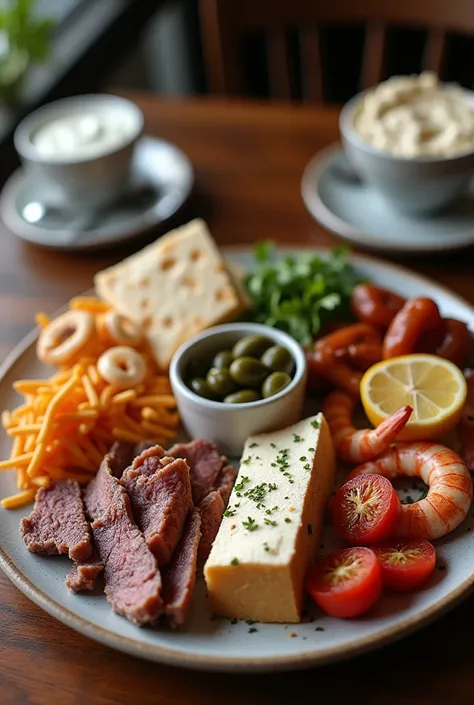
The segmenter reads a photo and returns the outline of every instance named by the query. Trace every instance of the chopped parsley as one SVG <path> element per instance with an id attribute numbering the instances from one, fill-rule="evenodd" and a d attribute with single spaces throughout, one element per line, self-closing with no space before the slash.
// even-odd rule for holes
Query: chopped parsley
<path id="1" fill-rule="evenodd" d="M 235 485 L 235 489 L 237 496 L 241 496 L 240 492 L 241 493 L 249 482 L 250 481 L 248 477 L 246 476 L 242 476 L 239 483 Z"/>
<path id="2" fill-rule="evenodd" d="M 248 456 L 248 457 L 242 460 L 241 463 L 246 465 L 250 464 L 251 460 L 252 460 L 252 456 Z"/>
<path id="3" fill-rule="evenodd" d="M 285 500 L 289 500 L 289 497 L 287 496 L 284 497 Z"/>
<path id="4" fill-rule="evenodd" d="M 250 627 L 252 628 L 249 628 L 248 633 L 250 634 L 258 632 L 258 629 L 254 627 Z"/>
<path id="5" fill-rule="evenodd" d="M 308 471 L 312 468 L 311 467 L 309 463 L 307 463 L 304 465 L 304 469 Z"/>
<path id="6" fill-rule="evenodd" d="M 277 447 L 275 443 L 271 442 L 270 445 L 271 448 L 276 449 Z"/>
<path id="7" fill-rule="evenodd" d="M 259 527 L 258 523 L 251 517 L 249 516 L 247 520 L 248 521 L 243 521 L 242 524 L 246 530 L 250 531 L 254 531 L 258 529 Z"/>
<path id="8" fill-rule="evenodd" d="M 320 632 L 322 632 L 326 630 L 322 627 L 320 626 L 316 626 L 318 627 L 315 627 L 315 631 Z"/>
<path id="9" fill-rule="evenodd" d="M 264 518 L 264 522 L 266 525 L 274 527 L 277 526 L 277 522 L 273 520 L 271 520 L 266 517 Z"/>
<path id="10" fill-rule="evenodd" d="M 308 535 L 312 535 L 313 531 L 312 533 L 312 525 L 309 523 L 308 522 L 307 529 Z"/>
<path id="11" fill-rule="evenodd" d="M 246 622 L 246 624 L 250 626 L 251 626 L 257 623 L 257 621 L 256 620 L 248 619 L 244 621 Z"/>
<path id="12" fill-rule="evenodd" d="M 299 435 L 294 433 L 293 436 L 293 441 L 294 443 L 303 442 L 304 439 L 300 436 Z"/>
<path id="13" fill-rule="evenodd" d="M 256 442 L 252 442 L 254 443 L 250 444 L 249 448 L 253 448 L 258 447 L 259 444 Z"/>
<path id="14" fill-rule="evenodd" d="M 223 515 L 226 517 L 231 517 L 235 516 L 236 512 L 234 508 L 229 507 L 224 511 Z"/>
<path id="15" fill-rule="evenodd" d="M 267 483 L 262 483 L 259 485 L 254 486 L 256 487 L 251 488 L 245 492 L 244 496 L 248 497 L 254 501 L 258 503 L 262 501 L 265 497 L 267 490 Z"/>
<path id="16" fill-rule="evenodd" d="M 301 462 L 305 462 L 307 459 L 307 457 L 305 456 L 301 456 L 300 459 Z"/>
<path id="17" fill-rule="evenodd" d="M 231 560 L 230 564 L 233 566 L 237 566 L 239 564 L 239 560 L 235 557 Z"/>
<path id="18" fill-rule="evenodd" d="M 318 429 L 320 426 L 320 425 L 319 421 L 315 420 L 314 419 L 311 423 L 311 425 L 314 429 Z"/>
<path id="19" fill-rule="evenodd" d="M 312 447 L 308 449 L 308 453 L 313 453 L 315 452 L 315 448 Z"/>
<path id="20" fill-rule="evenodd" d="M 231 624 L 234 625 L 238 623 L 238 619 L 236 618 L 232 618 L 230 621 Z"/>
<path id="21" fill-rule="evenodd" d="M 269 491 L 273 491 L 277 490 L 277 485 L 274 483 L 269 483 L 268 488 Z"/>
<path id="22" fill-rule="evenodd" d="M 270 550 L 270 548 L 267 542 L 264 542 L 263 547 L 265 552 L 269 552 Z"/>
<path id="23" fill-rule="evenodd" d="M 286 522 L 284 523 L 291 523 L 291 519 L 288 517 L 286 517 L 284 521 Z"/>

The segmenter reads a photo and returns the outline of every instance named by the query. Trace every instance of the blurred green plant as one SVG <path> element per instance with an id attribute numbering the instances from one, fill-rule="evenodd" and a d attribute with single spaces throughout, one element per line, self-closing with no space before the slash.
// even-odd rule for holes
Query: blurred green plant
<path id="1" fill-rule="evenodd" d="M 48 18 L 38 18 L 35 14 L 36 0 L 9 0 L 8 5 L 0 7 L 0 102 L 10 107 L 14 107 L 19 101 L 24 78 L 27 70 L 30 65 L 41 62 L 48 57 L 51 45 L 50 38 L 54 21 Z"/>

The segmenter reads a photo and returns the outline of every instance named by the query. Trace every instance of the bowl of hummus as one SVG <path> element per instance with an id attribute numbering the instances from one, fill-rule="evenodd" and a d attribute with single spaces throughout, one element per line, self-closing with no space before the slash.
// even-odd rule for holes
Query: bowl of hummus
<path id="1" fill-rule="evenodd" d="M 474 174 L 474 94 L 455 84 L 441 83 L 435 73 L 424 72 L 418 75 L 395 76 L 356 96 L 343 107 L 340 116 L 340 132 L 347 156 L 356 173 L 380 194 L 393 209 L 408 213 L 425 213 L 446 207 L 461 194 Z"/>

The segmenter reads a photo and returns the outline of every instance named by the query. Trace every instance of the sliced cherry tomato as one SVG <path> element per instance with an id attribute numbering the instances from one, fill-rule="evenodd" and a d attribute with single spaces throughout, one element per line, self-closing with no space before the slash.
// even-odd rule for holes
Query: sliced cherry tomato
<path id="1" fill-rule="evenodd" d="M 373 548 L 380 562 L 384 585 L 392 590 L 407 592 L 418 588 L 427 581 L 435 568 L 436 558 L 435 547 L 425 539 L 403 541 L 402 539 L 387 541 Z"/>
<path id="2" fill-rule="evenodd" d="M 334 498 L 332 509 L 334 527 L 341 538 L 352 544 L 372 544 L 390 537 L 393 533 L 399 518 L 401 508 L 401 504 L 397 494 L 389 480 L 380 475 L 372 474 L 368 474 L 354 477 L 346 482 L 337 492 Z"/>
<path id="3" fill-rule="evenodd" d="M 382 587 L 382 576 L 380 564 L 375 553 L 367 547 L 354 547 L 337 551 L 318 561 L 310 568 L 307 578 L 307 590 L 316 603 L 326 612 L 334 617 L 348 618 L 357 616 L 365 612 L 375 604 L 381 595 Z"/>

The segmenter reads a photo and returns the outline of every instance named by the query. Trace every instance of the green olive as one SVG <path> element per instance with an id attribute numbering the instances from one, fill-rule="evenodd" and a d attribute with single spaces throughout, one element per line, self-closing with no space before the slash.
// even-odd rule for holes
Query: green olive
<path id="1" fill-rule="evenodd" d="M 209 362 L 204 359 L 200 357 L 193 357 L 189 362 L 187 366 L 186 373 L 187 378 L 205 378 L 209 367 Z"/>
<path id="2" fill-rule="evenodd" d="M 223 397 L 233 393 L 236 389 L 237 385 L 236 384 L 230 375 L 229 370 L 223 369 L 211 368 L 207 375 L 207 383 L 213 394 L 219 397 Z"/>
<path id="3" fill-rule="evenodd" d="M 242 356 L 234 360 L 229 369 L 230 374 L 234 381 L 243 387 L 254 387 L 259 388 L 269 373 L 269 370 L 258 360 L 254 358 L 246 356 Z"/>
<path id="4" fill-rule="evenodd" d="M 290 384 L 291 380 L 290 376 L 284 372 L 274 372 L 267 377 L 264 382 L 262 386 L 262 394 L 263 398 L 267 398 L 272 396 L 278 393 Z"/>
<path id="5" fill-rule="evenodd" d="M 206 379 L 200 378 L 193 378 L 190 383 L 190 388 L 198 395 L 205 398 L 213 400 L 215 397 Z"/>
<path id="6" fill-rule="evenodd" d="M 240 404 L 252 402 L 260 400 L 261 398 L 257 391 L 248 389 L 244 389 L 229 395 L 224 398 L 224 403 Z"/>
<path id="7" fill-rule="evenodd" d="M 261 357 L 261 361 L 266 367 L 275 372 L 283 372 L 289 375 L 293 369 L 293 359 L 289 351 L 285 348 L 278 345 L 274 345 L 266 350 Z"/>
<path id="8" fill-rule="evenodd" d="M 232 350 L 232 354 L 234 358 L 247 357 L 251 357 L 260 358 L 263 353 L 272 345 L 272 341 L 266 337 L 261 335 L 250 335 L 240 339 L 234 346 Z"/>
<path id="9" fill-rule="evenodd" d="M 234 358 L 230 350 L 224 350 L 217 353 L 214 358 L 212 363 L 212 367 L 219 369 L 225 368 L 229 368 Z"/>

